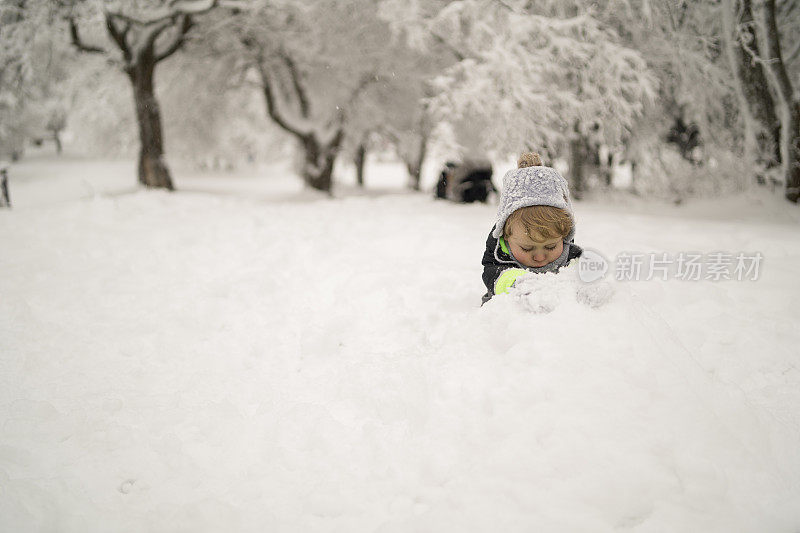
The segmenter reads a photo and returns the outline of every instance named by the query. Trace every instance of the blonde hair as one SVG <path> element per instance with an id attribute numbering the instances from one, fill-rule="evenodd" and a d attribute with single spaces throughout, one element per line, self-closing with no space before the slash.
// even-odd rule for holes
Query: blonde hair
<path id="1" fill-rule="evenodd" d="M 520 208 L 513 212 L 506 220 L 503 231 L 504 238 L 511 236 L 513 225 L 519 221 L 524 229 L 526 235 L 534 240 L 534 236 L 547 240 L 566 237 L 572 231 L 573 223 L 572 219 L 565 210 L 550 206 L 536 205 Z"/>
<path id="2" fill-rule="evenodd" d="M 533 235 L 548 240 L 558 238 L 565 238 L 573 230 L 573 220 L 565 210 L 551 206 L 535 205 L 518 209 L 508 216 L 503 229 L 504 238 L 511 236 L 513 225 L 517 222 L 521 223 L 527 236 L 533 239 Z M 534 152 L 526 152 L 521 154 L 518 161 L 518 168 L 524 168 L 534 166 L 542 166 L 542 161 L 540 155 Z"/>

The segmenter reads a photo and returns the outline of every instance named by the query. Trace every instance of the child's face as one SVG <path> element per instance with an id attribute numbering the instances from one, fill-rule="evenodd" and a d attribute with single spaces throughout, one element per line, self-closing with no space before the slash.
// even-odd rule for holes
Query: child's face
<path id="1" fill-rule="evenodd" d="M 512 254 L 517 261 L 524 266 L 529 267 L 542 267 L 552 262 L 560 256 L 563 251 L 563 240 L 560 236 L 554 239 L 543 239 L 540 235 L 533 233 L 529 237 L 525 232 L 524 226 L 519 222 L 515 222 L 511 227 L 511 235 L 506 239 Z"/>

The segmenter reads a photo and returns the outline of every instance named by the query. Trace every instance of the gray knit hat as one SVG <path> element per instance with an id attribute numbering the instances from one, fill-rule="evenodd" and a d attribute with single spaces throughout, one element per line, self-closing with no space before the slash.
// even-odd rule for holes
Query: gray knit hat
<path id="1" fill-rule="evenodd" d="M 556 207 L 565 210 L 572 220 L 572 231 L 564 238 L 564 242 L 571 242 L 575 234 L 575 220 L 567 181 L 553 168 L 545 166 L 529 166 L 508 171 L 503 178 L 503 186 L 500 196 L 497 218 L 492 236 L 499 239 L 503 234 L 503 228 L 508 217 L 516 210 L 525 207 L 539 205 Z"/>

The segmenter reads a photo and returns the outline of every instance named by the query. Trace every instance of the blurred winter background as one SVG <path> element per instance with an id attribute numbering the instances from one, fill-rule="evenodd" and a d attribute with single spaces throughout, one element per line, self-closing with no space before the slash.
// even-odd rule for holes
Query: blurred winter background
<path id="1" fill-rule="evenodd" d="M 34 531 L 643 531 L 800 532 L 800 335 L 796 315 L 800 266 L 800 3 L 796 0 L 53 0 L 0 0 L 0 425 L 0 531 Z M 576 242 L 611 260 L 612 301 L 596 309 L 575 301 L 575 277 L 541 278 L 552 312 L 534 313 L 506 295 L 481 308 L 480 256 L 494 219 L 496 196 L 470 204 L 444 168 L 490 167 L 495 188 L 525 150 L 536 150 L 570 180 L 578 223 Z M 664 271 L 620 272 L 616 257 L 675 258 L 687 252 L 707 260 L 692 278 L 671 260 Z M 743 276 L 735 259 L 761 257 Z"/>

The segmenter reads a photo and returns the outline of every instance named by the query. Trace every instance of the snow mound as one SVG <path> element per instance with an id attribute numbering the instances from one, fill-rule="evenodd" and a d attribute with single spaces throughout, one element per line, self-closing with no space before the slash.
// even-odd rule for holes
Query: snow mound
<path id="1" fill-rule="evenodd" d="M 577 261 L 562 270 L 558 273 L 526 274 L 517 279 L 510 292 L 511 296 L 524 308 L 533 313 L 549 313 L 562 303 L 578 302 L 593 308 L 599 308 L 610 301 L 615 291 L 611 283 L 604 281 L 589 283 L 583 282 L 578 275 Z"/>
<path id="2" fill-rule="evenodd" d="M 21 207 L 0 215 L 0 531 L 129 532 L 152 531 L 692 531 L 715 532 L 796 531 L 800 523 L 800 376 L 796 354 L 800 337 L 791 311 L 800 297 L 796 281 L 800 252 L 794 223 L 758 225 L 719 221 L 715 223 L 579 208 L 583 240 L 610 255 L 616 250 L 714 250 L 756 246 L 766 255 L 763 276 L 757 282 L 663 281 L 582 284 L 567 270 L 557 276 L 533 276 L 481 307 L 480 258 L 494 207 L 440 204 L 426 196 L 401 194 L 370 198 L 270 200 L 269 195 L 141 192 L 54 203 L 48 193 L 37 205 L 35 191 L 51 185 L 44 179 L 20 187 Z M 196 190 L 223 190 L 226 184 L 195 176 Z"/>

